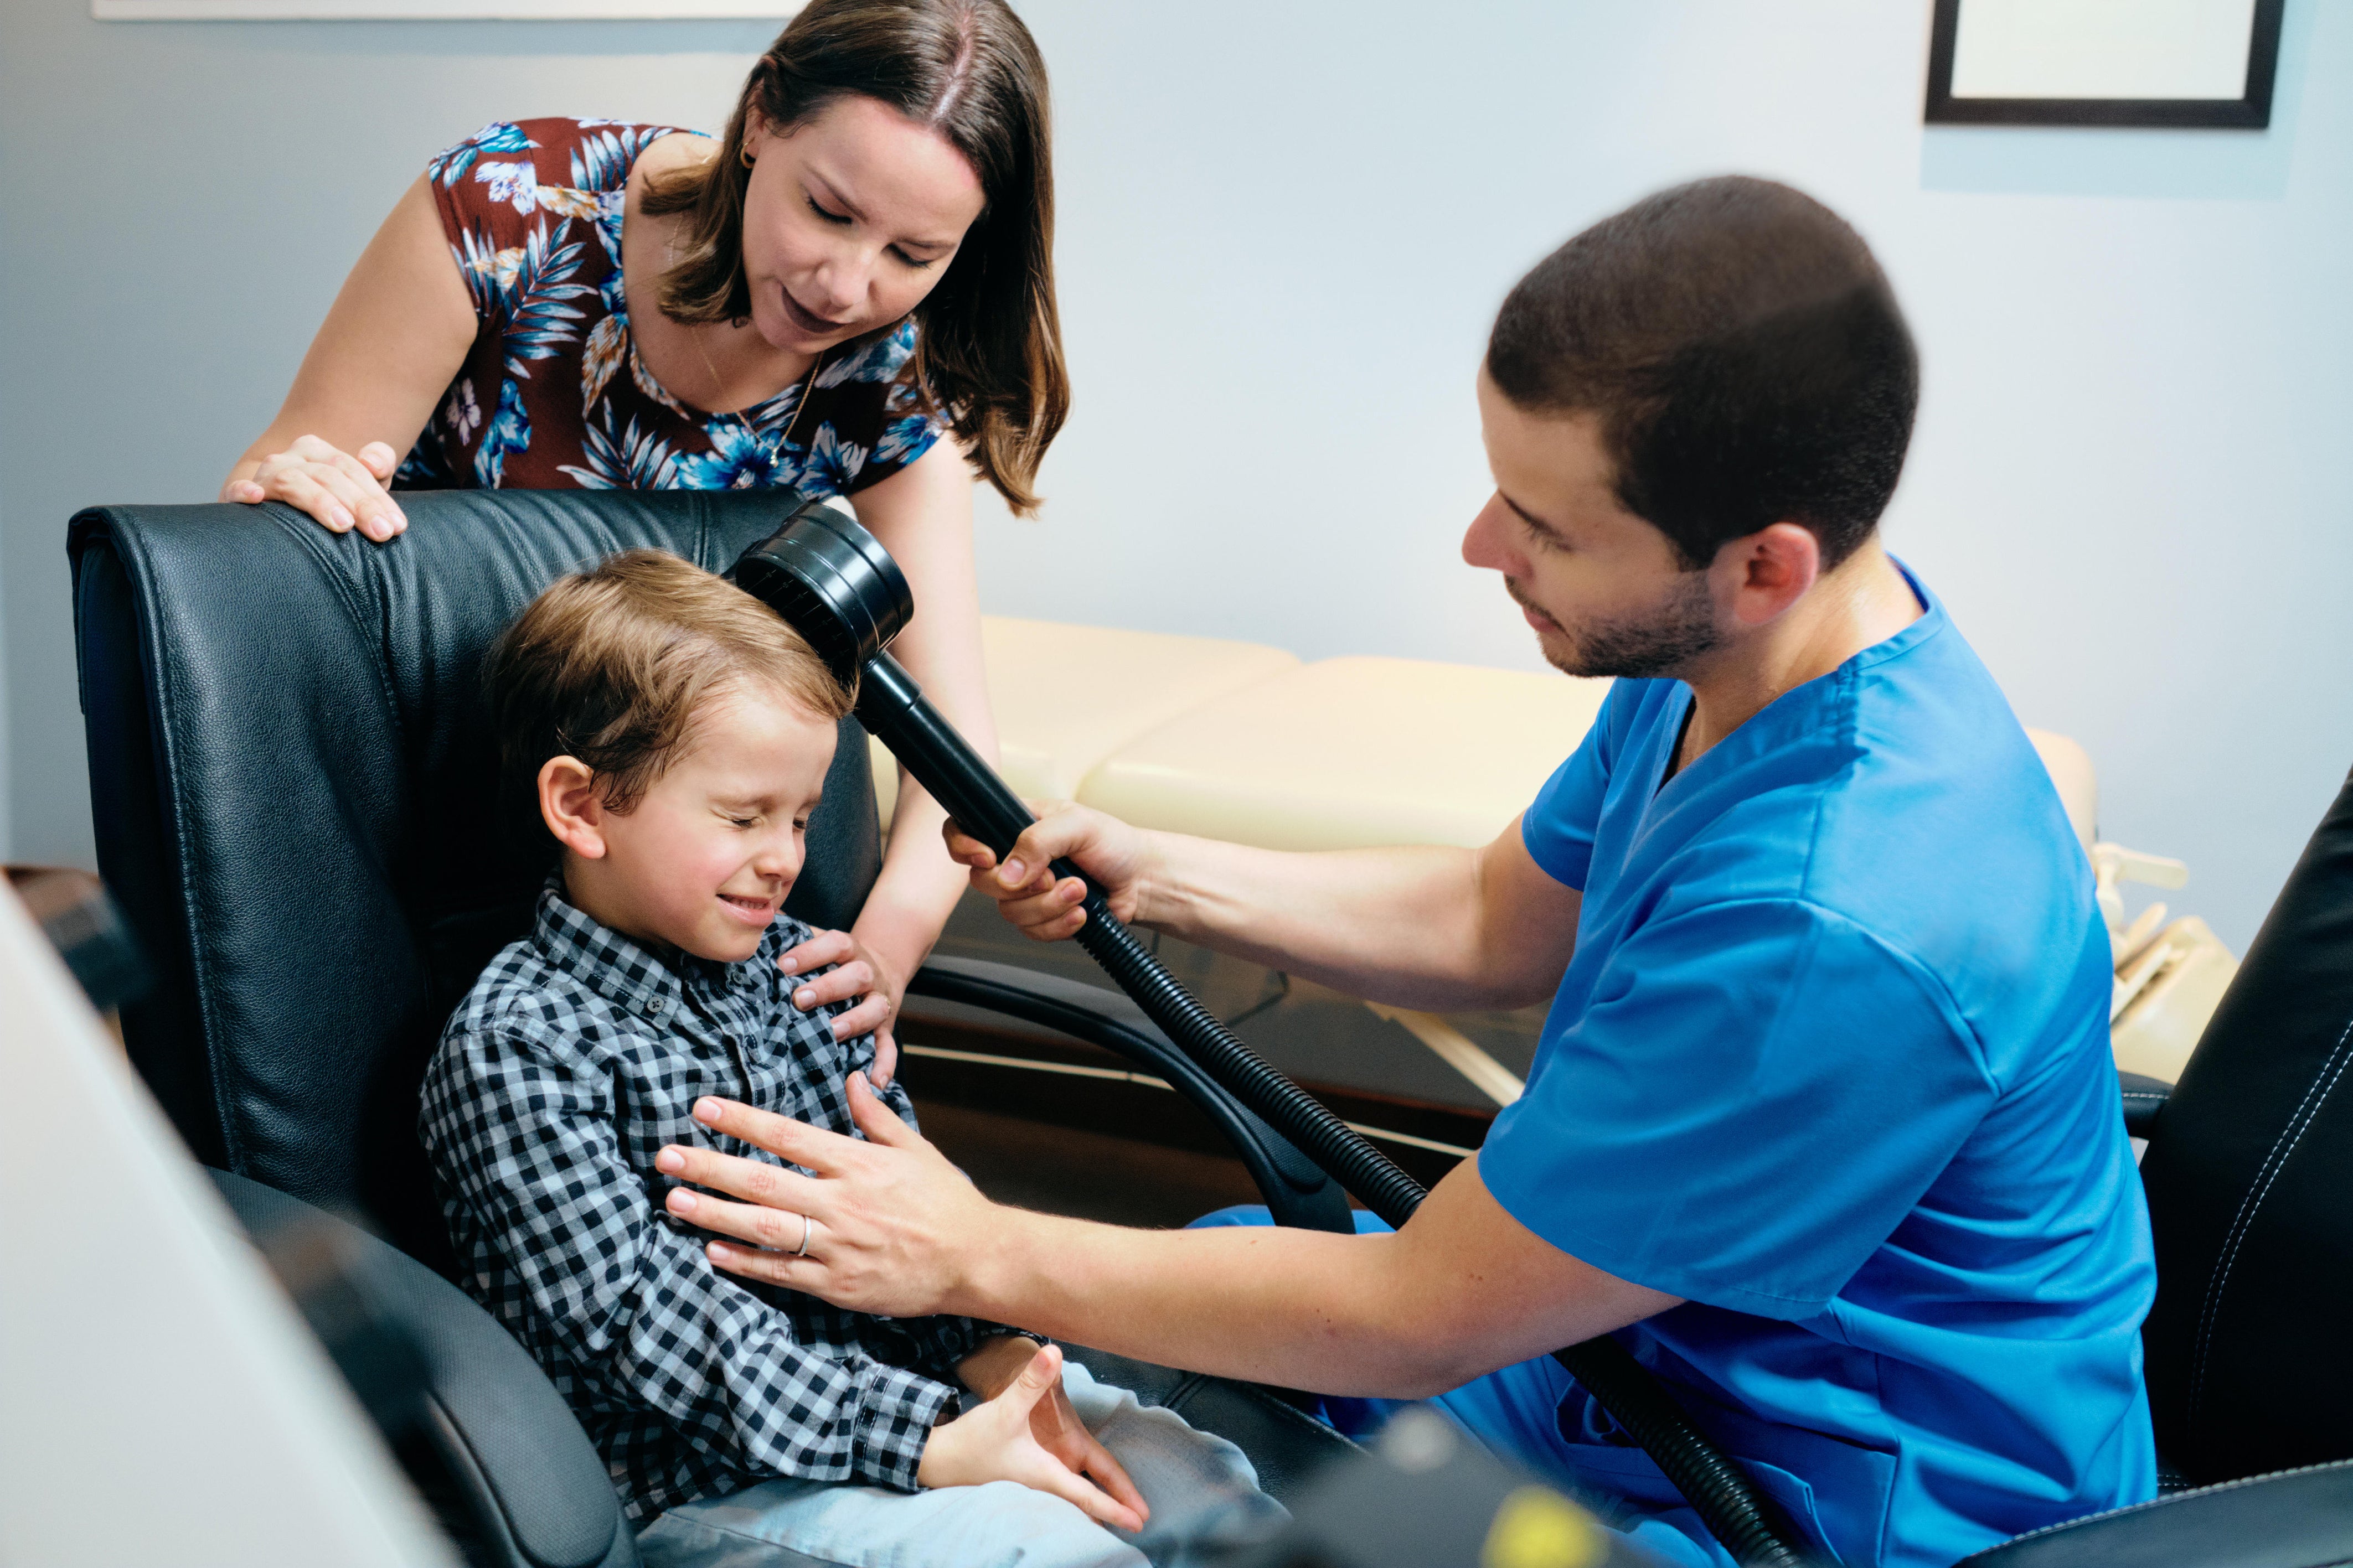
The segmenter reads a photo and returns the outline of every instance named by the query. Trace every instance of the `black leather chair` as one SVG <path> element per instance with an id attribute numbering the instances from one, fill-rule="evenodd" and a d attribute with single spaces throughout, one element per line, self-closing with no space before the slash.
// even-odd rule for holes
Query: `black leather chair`
<path id="1" fill-rule="evenodd" d="M 783 521 L 779 500 L 760 494 L 448 492 L 404 497 L 411 530 L 387 549 L 332 534 L 286 510 L 211 506 L 94 509 L 69 527 L 79 656 L 100 869 L 155 970 L 155 984 L 122 1020 L 132 1061 L 249 1228 L 263 1234 L 311 1206 L 350 1217 L 383 1240 L 346 1235 L 380 1312 L 406 1323 L 425 1357 L 424 1424 L 455 1495 L 438 1499 L 446 1521 L 482 1561 L 546 1568 L 631 1563 L 637 1553 L 600 1463 L 551 1387 L 491 1320 L 441 1278 L 451 1260 L 415 1131 L 418 1080 L 443 1021 L 497 948 L 524 932 L 552 855 L 527 799 L 502 797 L 477 680 L 480 655 L 499 628 L 554 576 L 626 547 L 657 546 L 718 571 Z M 1116 993 L 999 965 L 940 959 L 918 975 L 914 988 L 1054 1027 L 1113 1049 L 1170 1081 L 1212 1118 L 1287 1222 L 1346 1229 L 1346 1200 L 1305 1158 L 1205 1078 Z M 1250 1450 L 1276 1494 L 1345 1443 L 1262 1392 L 1076 1352 Z M 880 868 L 879 828 L 864 736 L 848 721 L 790 910 L 817 925 L 848 926 Z"/>
<path id="2" fill-rule="evenodd" d="M 2353 1562 L 2353 778 L 2349 778 L 2297 862 L 2179 1082 L 2159 1106 L 2135 1113 L 2149 1142 L 2141 1168 L 2157 1237 L 2159 1294 L 2144 1332 L 2147 1374 L 2168 1493 L 2156 1502 L 2030 1535 L 1967 1560 L 1981 1568 L 2041 1568 L 2085 1563 L 2204 1563 L 2295 1568 Z"/>

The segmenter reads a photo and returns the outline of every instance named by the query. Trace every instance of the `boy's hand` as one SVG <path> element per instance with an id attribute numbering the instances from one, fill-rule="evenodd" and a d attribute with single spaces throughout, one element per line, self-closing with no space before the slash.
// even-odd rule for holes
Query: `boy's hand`
<path id="1" fill-rule="evenodd" d="M 1141 1529 L 1146 1513 L 1139 1495 L 1131 1508 L 1092 1484 L 1039 1443 L 1032 1427 L 1032 1413 L 1050 1393 L 1059 1390 L 1062 1357 L 1057 1346 L 1041 1346 L 1003 1392 L 976 1409 L 931 1430 L 918 1468 L 918 1483 L 934 1488 L 1011 1480 L 1064 1499 L 1101 1523 L 1132 1532 Z"/>
<path id="2" fill-rule="evenodd" d="M 1091 1478 L 1103 1490 L 1142 1518 L 1149 1518 L 1149 1508 L 1124 1468 L 1085 1426 L 1072 1405 L 1058 1372 L 1048 1393 L 1031 1408 L 1030 1433 L 1044 1449 L 1074 1474 Z M 976 1393 L 993 1401 L 1035 1361 L 1038 1342 L 1017 1335 L 990 1339 L 958 1365 L 959 1376 Z"/>

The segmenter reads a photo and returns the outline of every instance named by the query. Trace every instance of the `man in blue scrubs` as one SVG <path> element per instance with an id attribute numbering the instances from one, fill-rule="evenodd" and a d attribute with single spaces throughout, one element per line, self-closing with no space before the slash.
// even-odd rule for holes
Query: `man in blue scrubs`
<path id="1" fill-rule="evenodd" d="M 1660 194 L 1577 236 L 1516 286 L 1497 320 L 1477 388 L 1496 493 L 1469 528 L 1464 558 L 1496 573 L 1559 668 L 1620 678 L 1595 725 L 1517 822 L 1489 847 L 1293 856 L 1136 830 L 1079 807 L 1052 810 L 999 867 L 978 844 L 951 840 L 1013 921 L 1044 939 L 1077 930 L 1079 885 L 1041 868 L 1069 854 L 1140 923 L 1382 1001 L 1444 1010 L 1554 999 L 1525 1093 L 1401 1231 L 1354 1238 L 1250 1227 L 1141 1233 L 995 1207 L 860 1092 L 871 1143 L 854 1143 L 719 1104 L 709 1120 L 818 1173 L 782 1180 L 702 1151 L 675 1156 L 690 1179 L 760 1201 L 699 1204 L 695 1222 L 776 1250 L 715 1245 L 714 1263 L 870 1310 L 969 1312 L 1166 1363 L 1360 1396 L 1432 1396 L 1482 1439 L 1597 1500 L 1618 1527 L 1683 1562 L 1728 1562 L 1653 1464 L 1545 1352 L 1613 1331 L 1780 1504 L 1816 1551 L 1845 1563 L 1943 1564 L 2013 1534 L 2154 1495 L 2154 1456 L 2137 1336 L 2155 1287 L 2148 1229 L 2107 1047 L 2108 954 L 2086 865 L 2047 776 L 1996 685 L 1932 594 L 1881 548 L 1875 525 L 1898 477 L 1917 395 L 1914 349 L 1885 280 L 1862 241 L 1828 210 L 1779 184 L 1725 178 Z"/>

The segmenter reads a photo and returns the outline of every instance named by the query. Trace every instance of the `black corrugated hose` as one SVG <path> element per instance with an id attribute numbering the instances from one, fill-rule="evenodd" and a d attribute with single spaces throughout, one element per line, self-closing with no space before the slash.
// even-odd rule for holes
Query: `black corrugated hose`
<path id="1" fill-rule="evenodd" d="M 1219 1082 L 1392 1226 L 1401 1226 L 1425 1196 L 1423 1189 L 1381 1152 L 1254 1053 L 1157 963 L 1091 887 L 1084 906 L 1087 917 L 1075 940 L 1167 1037 Z M 1778 1568 L 1805 1568 L 1783 1521 L 1736 1464 L 1698 1431 L 1658 1382 L 1616 1340 L 1604 1336 L 1556 1352 L 1556 1358 L 1649 1454 L 1738 1563 Z M 886 654 L 878 654 L 861 669 L 858 717 L 963 827 L 1003 856 L 1035 817 L 928 703 L 910 677 Z M 1057 861 L 1058 876 L 1085 877 L 1076 866 Z"/>

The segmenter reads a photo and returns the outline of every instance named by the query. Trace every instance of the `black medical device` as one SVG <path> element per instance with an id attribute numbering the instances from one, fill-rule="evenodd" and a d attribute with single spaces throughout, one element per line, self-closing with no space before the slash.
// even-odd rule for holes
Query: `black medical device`
<path id="1" fill-rule="evenodd" d="M 895 562 L 863 527 L 833 503 L 810 501 L 794 511 L 776 533 L 745 550 L 728 575 L 794 626 L 844 683 L 857 685 L 856 716 L 962 827 L 1002 857 L 1035 818 L 885 650 L 914 614 L 912 592 Z M 1392 1226 L 1401 1226 L 1426 1194 L 1412 1178 L 1314 1099 L 1259 1058 L 1156 962 L 1090 883 L 1077 942 L 1182 1052 Z M 1733 1459 L 1706 1439 L 1654 1379 L 1614 1340 L 1605 1336 L 1556 1352 L 1556 1359 L 1621 1424 L 1676 1486 L 1738 1562 L 1794 1568 L 1803 1563 L 1787 1523 Z M 1085 878 L 1079 867 L 1057 860 L 1056 876 Z"/>

